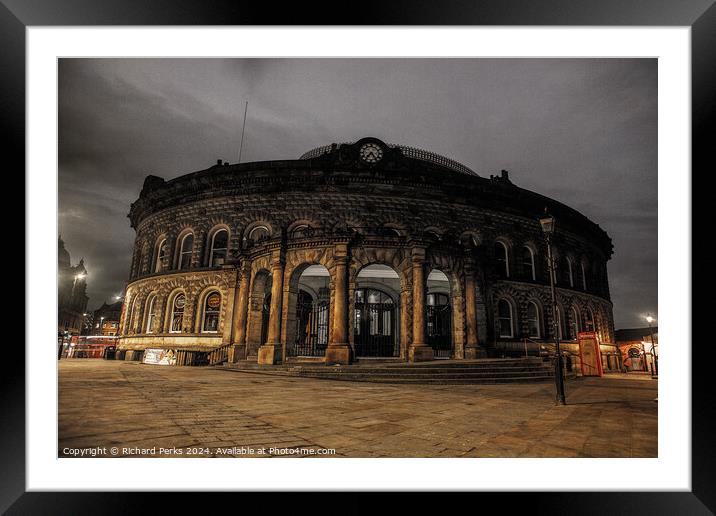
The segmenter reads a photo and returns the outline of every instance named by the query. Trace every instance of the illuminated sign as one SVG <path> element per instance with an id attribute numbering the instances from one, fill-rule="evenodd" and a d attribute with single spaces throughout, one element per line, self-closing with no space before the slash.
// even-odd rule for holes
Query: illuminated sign
<path id="1" fill-rule="evenodd" d="M 212 308 L 217 308 L 220 306 L 221 302 L 221 296 L 217 293 L 213 293 L 208 297 L 207 301 L 207 305 Z"/>

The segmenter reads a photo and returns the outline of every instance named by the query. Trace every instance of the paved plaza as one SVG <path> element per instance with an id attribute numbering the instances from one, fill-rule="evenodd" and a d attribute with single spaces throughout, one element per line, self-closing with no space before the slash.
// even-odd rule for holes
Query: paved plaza
<path id="1" fill-rule="evenodd" d="M 567 407 L 555 406 L 553 383 L 489 385 L 400 385 L 324 380 L 204 368 L 153 366 L 130 362 L 76 359 L 59 361 L 59 456 L 145 456 L 149 457 L 226 456 L 240 457 L 281 456 L 392 457 L 657 457 L 657 381 L 645 375 L 613 375 L 600 378 L 580 378 L 567 382 Z"/>

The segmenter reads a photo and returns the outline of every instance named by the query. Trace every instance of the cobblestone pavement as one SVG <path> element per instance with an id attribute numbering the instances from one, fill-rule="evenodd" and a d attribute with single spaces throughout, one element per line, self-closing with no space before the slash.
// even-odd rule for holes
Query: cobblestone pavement
<path id="1" fill-rule="evenodd" d="M 286 377 L 203 368 L 167 367 L 113 361 L 77 359 L 59 361 L 59 456 L 72 456 L 82 449 L 99 449 L 97 456 L 111 456 L 110 450 L 116 446 L 118 455 L 167 457 L 171 453 L 217 456 L 260 456 L 283 456 L 291 449 L 316 450 L 335 450 L 335 456 L 358 457 L 657 457 L 657 379 L 628 377 L 582 378 L 567 382 L 567 407 L 558 407 L 553 404 L 554 388 L 553 383 L 492 385 L 394 385 Z"/>

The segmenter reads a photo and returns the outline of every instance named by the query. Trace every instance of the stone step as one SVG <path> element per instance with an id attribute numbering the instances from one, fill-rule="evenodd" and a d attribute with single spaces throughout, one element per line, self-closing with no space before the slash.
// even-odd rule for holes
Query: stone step
<path id="1" fill-rule="evenodd" d="M 467 365 L 461 366 L 443 367 L 439 365 L 416 367 L 407 366 L 397 367 L 389 367 L 373 365 L 374 366 L 356 366 L 322 365 L 318 366 L 314 365 L 292 365 L 287 367 L 294 368 L 326 370 L 386 370 L 399 371 L 410 370 L 414 371 L 429 370 L 477 370 L 531 368 L 551 368 L 551 365 L 523 363 L 521 364 L 490 365 L 471 366 Z"/>
<path id="2" fill-rule="evenodd" d="M 554 375 L 552 365 L 536 357 L 525 359 L 491 359 L 448 361 L 437 360 L 423 363 L 387 362 L 366 362 L 348 365 L 329 365 L 306 362 L 294 362 L 272 365 L 260 365 L 254 362 L 241 362 L 234 364 L 224 364 L 217 369 L 277 376 L 380 383 L 413 384 L 475 384 L 537 382 L 553 381 Z"/>
<path id="3" fill-rule="evenodd" d="M 395 367 L 391 368 L 385 367 L 368 367 L 336 366 L 293 366 L 286 369 L 297 371 L 318 372 L 389 372 L 399 374 L 423 374 L 429 372 L 438 372 L 443 371 L 450 372 L 473 371 L 492 371 L 497 370 L 501 371 L 542 370 L 552 370 L 551 366 L 532 365 L 528 364 L 512 365 L 499 367 L 495 366 L 489 367 L 454 367 L 446 368 L 437 366 L 416 368 L 408 367 Z"/>
<path id="4" fill-rule="evenodd" d="M 407 378 L 403 377 L 389 378 L 381 378 L 372 376 L 368 376 L 357 378 L 350 378 L 340 375 L 330 376 L 310 377 L 321 380 L 348 381 L 372 383 L 397 384 L 436 385 L 477 384 L 527 383 L 540 382 L 554 382 L 553 376 L 528 376 L 530 377 L 514 376 L 491 378 L 480 377 L 478 378 L 437 378 L 433 377 L 427 378 Z"/>
<path id="5" fill-rule="evenodd" d="M 507 360 L 499 362 L 491 360 L 483 362 L 448 362 L 434 361 L 423 363 L 411 363 L 401 362 L 389 363 L 381 362 L 377 363 L 363 362 L 347 365 L 335 365 L 307 362 L 290 362 L 281 364 L 267 365 L 259 365 L 258 363 L 245 361 L 234 363 L 224 363 L 224 365 L 236 368 L 256 369 L 277 368 L 337 368 L 361 369 L 386 368 L 392 369 L 451 368 L 455 368 L 459 369 L 468 368 L 472 369 L 501 367 L 526 367 L 524 366 L 552 367 L 547 363 L 537 360 Z"/>
<path id="6" fill-rule="evenodd" d="M 424 374 L 410 374 L 410 375 L 391 373 L 361 373 L 355 372 L 333 373 L 292 373 L 291 376 L 295 376 L 317 378 L 335 378 L 339 377 L 349 379 L 361 379 L 365 378 L 386 379 L 407 379 L 422 380 L 436 378 L 444 379 L 497 378 L 520 377 L 551 376 L 548 372 L 542 371 L 534 371 L 530 372 L 526 371 L 520 372 L 494 371 L 489 373 L 475 372 L 456 373 Z"/>

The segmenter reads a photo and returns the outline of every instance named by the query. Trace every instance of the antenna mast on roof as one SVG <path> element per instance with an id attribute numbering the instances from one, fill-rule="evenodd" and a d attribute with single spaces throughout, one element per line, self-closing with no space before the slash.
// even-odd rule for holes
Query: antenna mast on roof
<path id="1" fill-rule="evenodd" d="M 244 118 L 241 136 L 241 140 L 239 153 L 238 162 L 241 163 L 241 159 L 243 146 L 244 136 L 246 121 L 246 117 L 248 105 L 248 101 L 246 101 L 245 106 Z"/>

